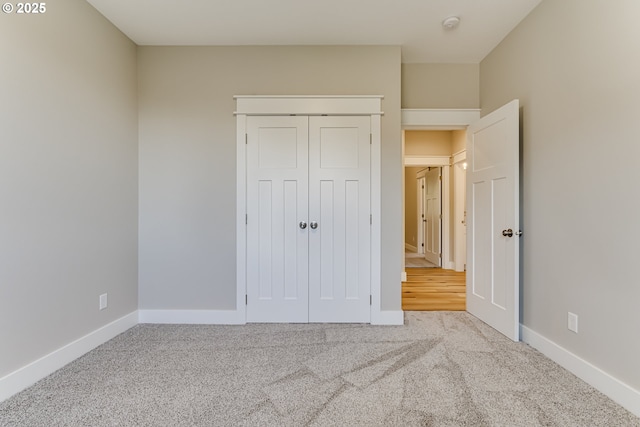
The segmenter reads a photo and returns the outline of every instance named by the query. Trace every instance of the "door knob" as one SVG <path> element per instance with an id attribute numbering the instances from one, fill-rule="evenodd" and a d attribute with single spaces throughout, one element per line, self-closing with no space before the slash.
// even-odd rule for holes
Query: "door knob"
<path id="1" fill-rule="evenodd" d="M 318 226 L 318 223 L 314 221 L 313 221 L 311 222 L 310 223 L 310 228 L 315 230 Z"/>
<path id="2" fill-rule="evenodd" d="M 506 237 L 512 237 L 513 235 L 513 231 L 512 229 L 502 230 L 502 235 Z"/>
<path id="3" fill-rule="evenodd" d="M 307 224 L 307 223 L 303 221 L 302 220 L 299 224 L 300 229 L 304 230 L 305 228 L 306 230 Z"/>

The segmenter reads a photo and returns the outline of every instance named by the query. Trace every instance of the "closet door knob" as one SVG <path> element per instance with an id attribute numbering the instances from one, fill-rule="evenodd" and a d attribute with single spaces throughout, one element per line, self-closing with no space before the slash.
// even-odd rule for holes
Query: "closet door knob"
<path id="1" fill-rule="evenodd" d="M 307 224 L 307 223 L 303 221 L 302 220 L 299 224 L 300 229 L 304 230 L 305 228 L 306 230 Z"/>
<path id="2" fill-rule="evenodd" d="M 318 227 L 318 223 L 314 221 L 313 221 L 309 223 L 311 224 L 310 225 L 311 229 L 315 229 L 314 230 Z"/>

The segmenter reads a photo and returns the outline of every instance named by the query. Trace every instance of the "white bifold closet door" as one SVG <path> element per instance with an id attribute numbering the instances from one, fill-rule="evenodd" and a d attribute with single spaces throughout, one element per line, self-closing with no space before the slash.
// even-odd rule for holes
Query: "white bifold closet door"
<path id="1" fill-rule="evenodd" d="M 247 322 L 370 322 L 371 247 L 370 202 L 370 117 L 366 116 L 263 116 L 249 116 L 247 123 Z"/>

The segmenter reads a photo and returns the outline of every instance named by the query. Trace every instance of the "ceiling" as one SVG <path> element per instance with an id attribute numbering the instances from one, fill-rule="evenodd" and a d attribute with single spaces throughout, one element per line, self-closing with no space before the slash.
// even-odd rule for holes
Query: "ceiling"
<path id="1" fill-rule="evenodd" d="M 478 63 L 542 0 L 326 0 L 320 1 L 298 0 L 86 0 L 138 45 L 398 45 L 402 47 L 402 62 L 407 63 Z M 452 15 L 460 17 L 460 25 L 455 30 L 445 30 L 441 24 L 444 19 Z"/>

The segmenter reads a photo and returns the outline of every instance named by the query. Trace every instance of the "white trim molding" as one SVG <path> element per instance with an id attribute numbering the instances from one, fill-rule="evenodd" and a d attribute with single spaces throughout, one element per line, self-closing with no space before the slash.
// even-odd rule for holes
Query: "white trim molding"
<path id="1" fill-rule="evenodd" d="M 555 362 L 592 386 L 640 418 L 640 391 L 633 388 L 569 351 L 543 336 L 521 324 L 521 340 L 530 345 Z"/>
<path id="2" fill-rule="evenodd" d="M 371 324 L 374 325 L 404 325 L 404 312 L 401 310 L 386 311 L 384 310 L 372 311 Z"/>
<path id="3" fill-rule="evenodd" d="M 453 192 L 454 196 L 453 203 L 453 240 L 454 244 L 453 257 L 450 269 L 460 272 L 465 271 L 466 257 L 466 242 L 465 207 L 466 205 L 464 196 L 466 192 L 466 173 L 462 163 L 466 161 L 466 150 L 462 150 L 452 156 L 453 172 Z"/>
<path id="4" fill-rule="evenodd" d="M 164 324 L 178 324 L 237 325 L 246 323 L 246 319 L 244 315 L 244 311 L 236 310 L 139 310 L 139 315 L 138 319 L 139 323 Z"/>
<path id="5" fill-rule="evenodd" d="M 325 114 L 332 115 L 382 115 L 380 108 L 380 101 L 385 97 L 381 95 L 362 96 L 358 95 L 354 96 L 342 96 L 306 95 L 302 96 L 276 95 L 255 96 L 250 95 L 233 96 L 236 101 L 236 115 L 321 115 Z"/>
<path id="6" fill-rule="evenodd" d="M 454 164 L 466 161 L 466 149 L 464 150 L 462 150 L 457 153 L 453 154 L 451 163 Z"/>
<path id="7" fill-rule="evenodd" d="M 0 402 L 5 400 L 30 386 L 80 357 L 123 332 L 138 324 L 138 312 L 135 311 L 118 319 L 34 361 L 5 376 L 0 379 Z"/>
<path id="8" fill-rule="evenodd" d="M 480 109 L 401 109 L 401 120 L 402 128 L 406 130 L 446 130 L 463 129 L 480 118 Z"/>

